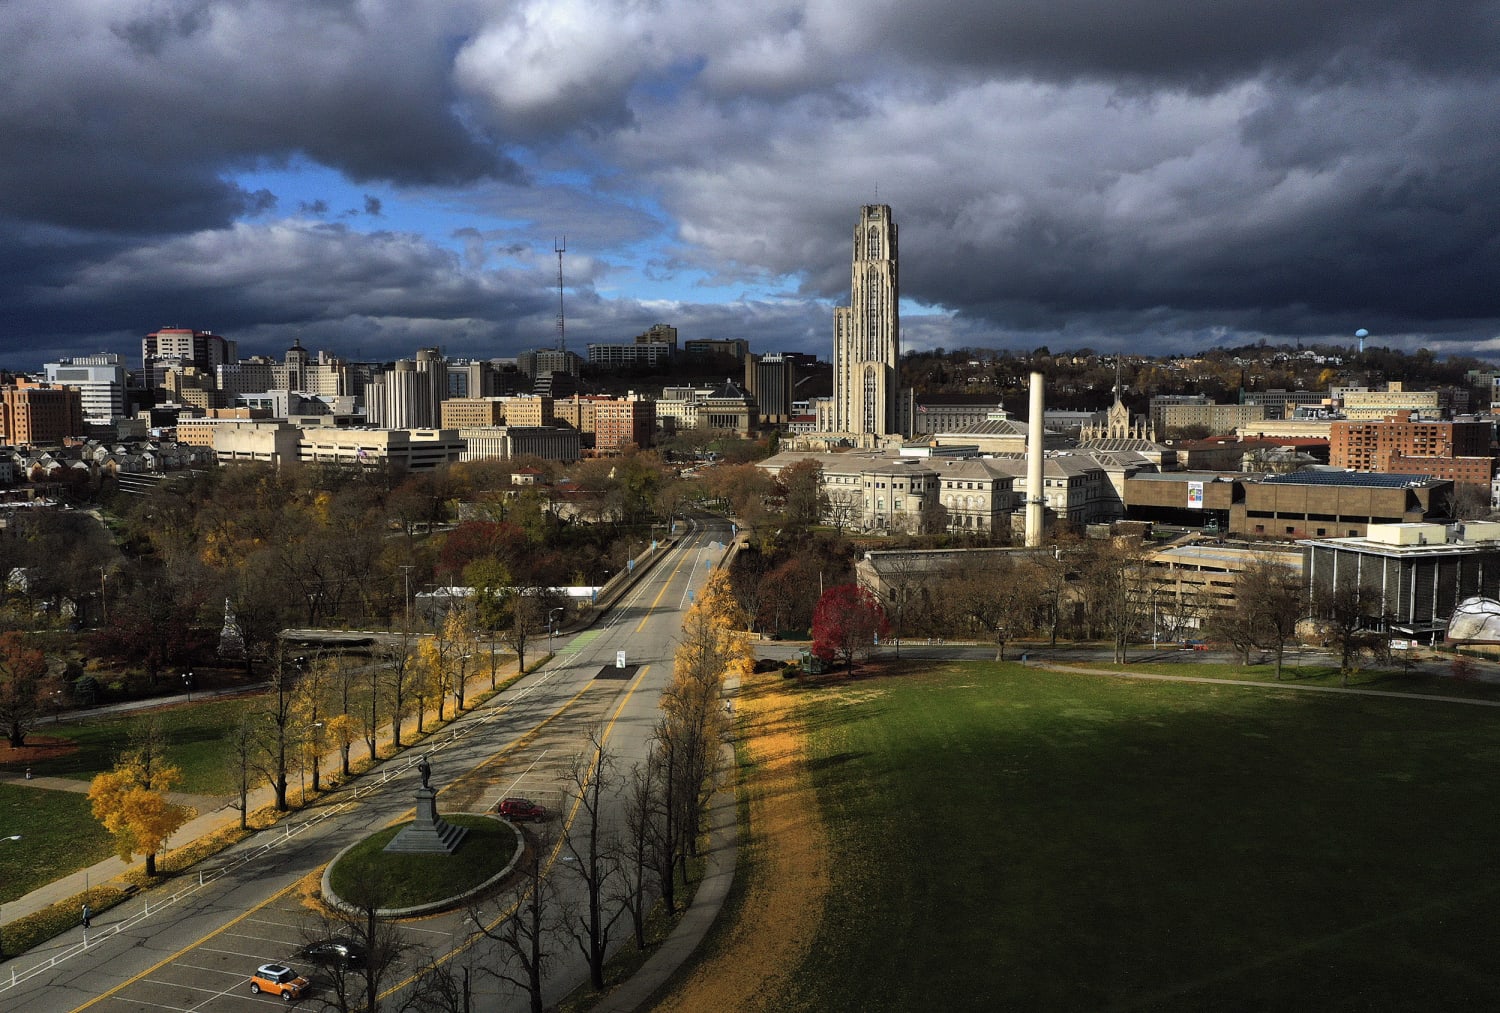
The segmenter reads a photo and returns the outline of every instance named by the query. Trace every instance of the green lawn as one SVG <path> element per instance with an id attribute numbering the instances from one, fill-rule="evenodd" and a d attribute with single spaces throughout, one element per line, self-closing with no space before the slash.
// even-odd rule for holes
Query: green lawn
<path id="1" fill-rule="evenodd" d="M 376 900 L 380 906 L 399 908 L 434 902 L 457 895 L 482 884 L 502 870 L 516 852 L 516 835 L 511 828 L 485 816 L 459 814 L 442 817 L 451 824 L 469 827 L 469 831 L 452 855 L 392 854 L 382 850 L 407 822 L 375 833 L 340 858 L 330 873 L 330 885 L 340 897 L 357 903 L 362 884 L 386 883 Z"/>
<path id="2" fill-rule="evenodd" d="M 1500 683 L 1456 679 L 1446 673 L 1451 659 L 1425 660 L 1422 667 L 1404 673 L 1399 667 L 1365 668 L 1350 674 L 1348 688 L 1484 699 L 1500 700 Z M 1058 663 L 1083 668 L 1109 669 L 1130 673 L 1148 672 L 1157 674 L 1247 681 L 1276 682 L 1275 664 L 1255 664 L 1247 666 L 1233 663 L 1196 661 L 1154 662 L 1142 651 L 1124 666 L 1108 662 L 1093 662 L 1058 659 Z M 1281 681 L 1287 684 L 1342 687 L 1343 681 L 1337 665 L 1311 664 L 1297 666 L 1294 654 L 1289 652 L 1283 667 Z M 1434 667 L 1444 670 L 1442 675 L 1430 674 Z"/>
<path id="3" fill-rule="evenodd" d="M 831 906 L 790 987 L 767 1008 L 827 1010 L 1495 1008 L 1500 1002 L 1491 938 L 1499 881 L 1493 856 L 1494 785 L 1500 782 L 1500 716 L 1488 708 L 1231 687 L 1122 681 L 971 662 L 912 674 L 802 689 L 813 739 L 814 780 L 832 831 Z"/>
<path id="4" fill-rule="evenodd" d="M 21 841 L 0 841 L 0 901 L 13 900 L 38 887 L 109 856 L 112 852 L 108 835 L 93 818 L 87 796 L 77 793 L 36 789 L 0 783 L 0 838 L 20 833 Z"/>
<path id="5" fill-rule="evenodd" d="M 255 706 L 256 696 L 178 705 L 151 711 L 151 715 L 160 720 L 168 737 L 170 758 L 182 768 L 183 780 L 175 790 L 202 795 L 228 795 L 235 791 L 235 775 L 225 738 L 248 708 Z M 67 738 L 79 745 L 77 751 L 59 758 L 32 763 L 34 774 L 87 780 L 112 766 L 118 754 L 129 746 L 132 732 L 148 718 L 141 713 L 79 724 L 44 724 L 34 729 L 35 734 Z"/>

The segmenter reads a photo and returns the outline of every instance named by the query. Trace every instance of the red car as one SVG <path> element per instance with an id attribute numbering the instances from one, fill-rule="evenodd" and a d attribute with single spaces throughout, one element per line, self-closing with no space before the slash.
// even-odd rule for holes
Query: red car
<path id="1" fill-rule="evenodd" d="M 544 821 L 549 817 L 546 807 L 522 797 L 507 797 L 502 799 L 497 808 L 500 814 L 505 818 L 518 821 Z"/>

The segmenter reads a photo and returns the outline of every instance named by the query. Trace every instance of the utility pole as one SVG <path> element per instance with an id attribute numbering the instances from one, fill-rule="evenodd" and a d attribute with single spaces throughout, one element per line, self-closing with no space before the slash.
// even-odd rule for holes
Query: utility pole
<path id="1" fill-rule="evenodd" d="M 398 566 L 403 570 L 403 574 L 405 583 L 405 596 L 404 600 L 405 614 L 405 625 L 408 630 L 411 624 L 411 603 L 410 580 L 410 571 L 415 567 L 411 564 L 402 564 Z"/>

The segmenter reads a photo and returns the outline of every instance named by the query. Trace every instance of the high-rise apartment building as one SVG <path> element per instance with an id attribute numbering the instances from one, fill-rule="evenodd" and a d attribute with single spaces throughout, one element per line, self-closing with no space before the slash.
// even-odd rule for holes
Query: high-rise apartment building
<path id="1" fill-rule="evenodd" d="M 423 429 L 436 428 L 440 420 L 441 406 L 447 391 L 446 364 L 438 349 L 420 349 L 414 360 L 398 360 L 390 370 L 372 379 L 367 387 L 365 395 L 367 417 L 371 425 L 387 429 Z"/>
<path id="2" fill-rule="evenodd" d="M 897 230 L 889 205 L 865 205 L 854 232 L 850 306 L 834 309 L 834 430 L 866 437 L 883 437 L 897 432 L 896 409 L 899 345 L 899 292 Z"/>

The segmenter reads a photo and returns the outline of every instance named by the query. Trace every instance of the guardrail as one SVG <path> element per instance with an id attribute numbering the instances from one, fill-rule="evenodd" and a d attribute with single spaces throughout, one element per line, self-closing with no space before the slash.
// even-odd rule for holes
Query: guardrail
<path id="1" fill-rule="evenodd" d="M 141 892 L 143 908 L 119 921 L 95 930 L 83 929 L 84 941 L 68 946 L 42 961 L 23 969 L 16 967 L 23 954 L 12 958 L 9 976 L 0 980 L 0 995 L 99 944 L 110 937 L 131 928 L 231 873 L 260 858 L 328 818 L 342 813 L 395 777 L 409 773 L 424 755 L 438 753 L 497 718 L 509 709 L 509 705 L 470 713 L 474 717 L 457 727 L 451 726 L 421 744 L 421 752 L 409 757 L 399 757 L 385 762 L 379 771 L 368 771 L 356 777 L 357 785 L 337 804 L 321 808 L 306 819 L 287 822 L 261 832 L 270 838 L 215 869 L 202 869 L 185 885 L 162 897 L 159 890 Z M 530 689 L 520 692 L 518 700 L 528 694 Z"/>

